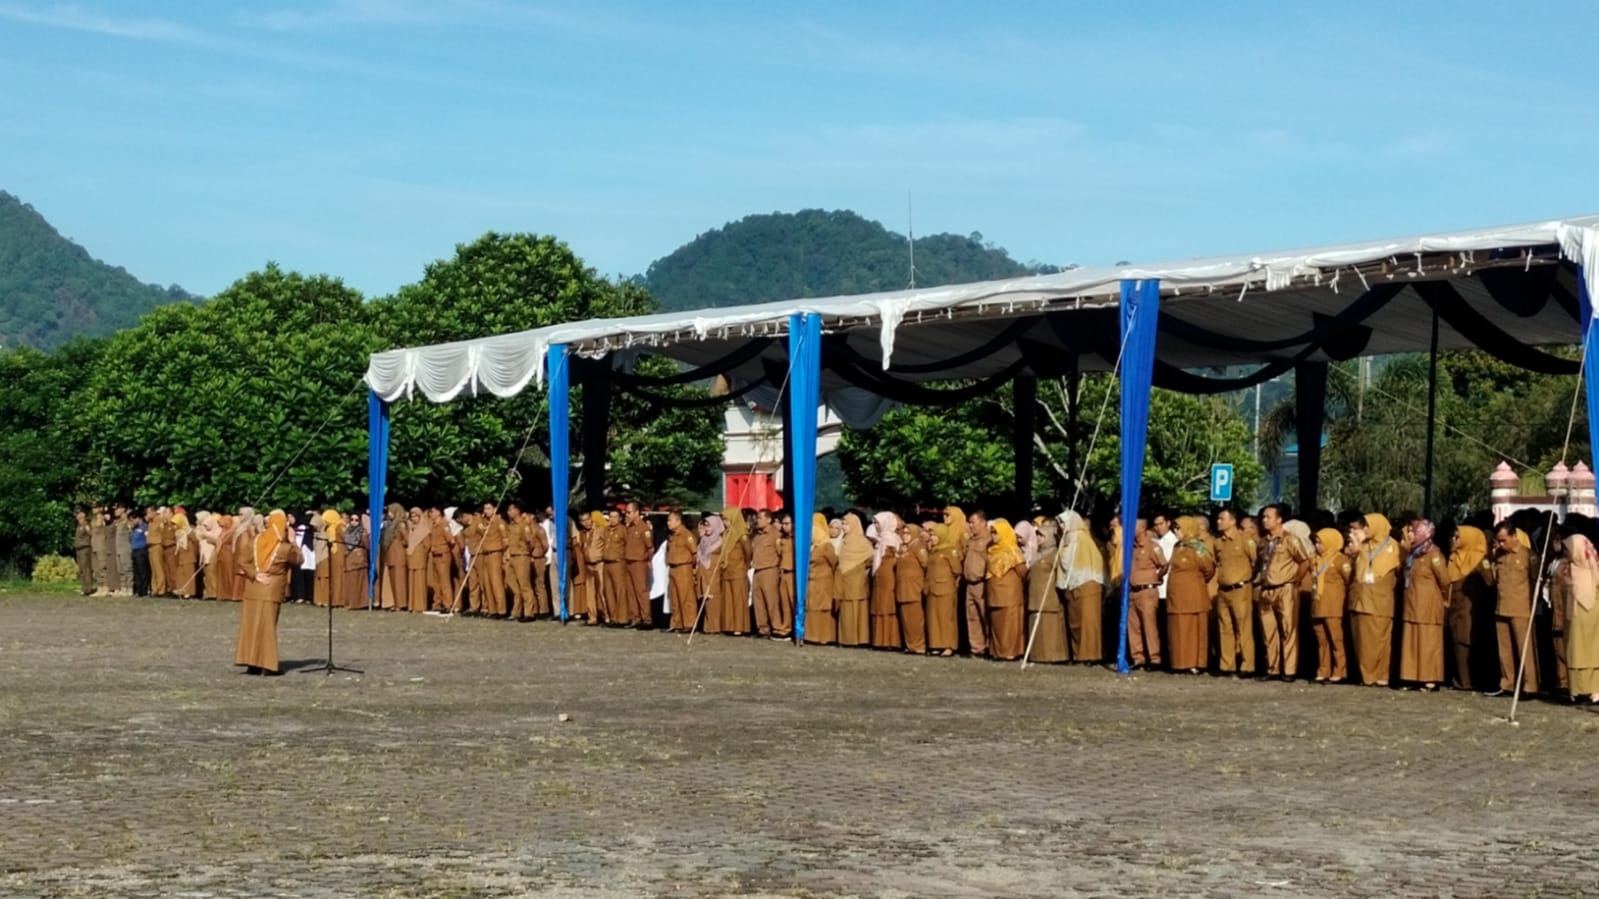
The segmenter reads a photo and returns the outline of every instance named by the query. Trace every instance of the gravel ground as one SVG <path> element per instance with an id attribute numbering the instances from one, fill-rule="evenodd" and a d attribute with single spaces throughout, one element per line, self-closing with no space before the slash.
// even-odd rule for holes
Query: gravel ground
<path id="1" fill-rule="evenodd" d="M 1506 699 L 1148 674 L 1121 678 L 1101 668 L 1003 665 L 733 639 L 625 631 L 364 612 L 336 612 L 337 659 L 366 673 L 323 675 L 325 612 L 295 605 L 282 613 L 282 653 L 293 669 L 278 679 L 241 676 L 230 666 L 238 606 L 224 603 L 0 595 L 0 896 L 1134 896 L 1542 896 L 1599 894 L 1599 714 L 1560 705 L 1528 703 L 1512 728 Z"/>

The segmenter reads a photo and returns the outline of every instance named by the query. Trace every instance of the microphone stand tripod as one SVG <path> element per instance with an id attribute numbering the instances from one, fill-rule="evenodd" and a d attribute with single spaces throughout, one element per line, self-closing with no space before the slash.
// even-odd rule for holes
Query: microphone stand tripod
<path id="1" fill-rule="evenodd" d="M 333 603 L 330 595 L 327 605 L 327 655 L 325 664 L 317 668 L 307 669 L 308 672 L 321 671 L 326 676 L 331 676 L 335 671 L 358 674 L 364 674 L 363 670 L 351 667 L 339 666 L 335 664 L 333 650 L 334 641 L 333 636 Z M 317 535 L 313 538 L 313 545 L 318 542 L 325 544 L 331 543 L 325 536 Z M 331 570 L 331 553 L 329 577 L 335 576 Z"/>

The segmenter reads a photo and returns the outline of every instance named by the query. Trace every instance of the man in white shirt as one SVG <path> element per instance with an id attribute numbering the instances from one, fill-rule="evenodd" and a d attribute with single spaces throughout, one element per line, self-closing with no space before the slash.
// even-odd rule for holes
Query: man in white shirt
<path id="1" fill-rule="evenodd" d="M 539 525 L 544 531 L 547 539 L 546 562 L 546 572 L 549 602 L 553 613 L 559 618 L 560 586 L 560 573 L 556 561 L 555 511 L 553 505 L 547 506 Z"/>
<path id="2" fill-rule="evenodd" d="M 1164 513 L 1157 513 L 1153 518 L 1153 530 L 1156 538 L 1156 542 L 1162 551 L 1164 558 L 1169 561 L 1172 557 L 1178 541 L 1178 536 L 1175 530 L 1170 516 Z M 1167 582 L 1169 575 L 1169 569 L 1162 577 L 1158 590 L 1159 599 L 1164 603 L 1167 597 Z"/>

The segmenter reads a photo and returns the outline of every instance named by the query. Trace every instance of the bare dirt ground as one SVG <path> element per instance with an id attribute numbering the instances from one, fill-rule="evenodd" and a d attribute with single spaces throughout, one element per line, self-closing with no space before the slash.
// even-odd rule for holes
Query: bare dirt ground
<path id="1" fill-rule="evenodd" d="M 1519 728 L 1501 722 L 1508 700 L 1162 675 L 1118 677 L 1104 669 L 1014 666 L 702 636 L 687 651 L 680 635 L 376 613 L 336 612 L 337 661 L 366 669 L 362 676 L 311 671 L 326 656 L 322 609 L 286 607 L 280 631 L 284 658 L 301 667 L 275 679 L 241 676 L 230 665 L 238 607 L 226 603 L 0 596 L 0 895 L 59 896 L 1230 896 L 1503 896 L 1599 894 L 1599 714 L 1545 703 L 1525 707 Z"/>

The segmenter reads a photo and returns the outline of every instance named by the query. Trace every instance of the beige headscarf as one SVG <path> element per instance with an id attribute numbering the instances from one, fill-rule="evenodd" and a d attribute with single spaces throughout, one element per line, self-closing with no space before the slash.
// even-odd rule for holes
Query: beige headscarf
<path id="1" fill-rule="evenodd" d="M 721 546 L 722 551 L 717 564 L 718 569 L 725 571 L 727 567 L 728 555 L 728 550 L 745 539 L 748 534 L 748 525 L 740 508 L 731 506 L 724 509 L 721 516 L 726 526 L 723 536 Z"/>
<path id="2" fill-rule="evenodd" d="M 1078 513 L 1068 509 L 1059 516 L 1062 527 L 1061 550 L 1058 556 L 1058 589 L 1073 590 L 1088 583 L 1105 583 L 1107 575 L 1104 557 L 1088 528 L 1086 520 Z"/>
<path id="3" fill-rule="evenodd" d="M 1586 537 L 1579 534 L 1574 534 L 1565 538 L 1565 547 L 1570 565 L 1572 599 L 1585 611 L 1592 610 L 1596 602 L 1595 591 L 1599 584 L 1599 558 L 1592 543 Z"/>
<path id="4" fill-rule="evenodd" d="M 1451 582 L 1459 582 L 1474 572 L 1487 555 L 1488 547 L 1486 534 L 1480 529 L 1472 526 L 1460 526 L 1456 532 L 1457 544 L 1451 552 L 1449 560 L 1449 571 Z"/>
<path id="5" fill-rule="evenodd" d="M 842 546 L 839 552 L 839 563 L 838 570 L 842 573 L 848 573 L 871 562 L 875 553 L 873 545 L 866 537 L 857 515 L 849 514 L 844 516 L 844 534 Z"/>
<path id="6" fill-rule="evenodd" d="M 421 548 L 427 541 L 431 532 L 432 524 L 428 516 L 419 508 L 412 508 L 408 513 L 417 515 L 417 520 L 413 522 L 407 518 L 406 549 L 408 553 Z"/>

